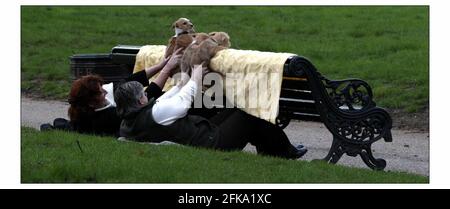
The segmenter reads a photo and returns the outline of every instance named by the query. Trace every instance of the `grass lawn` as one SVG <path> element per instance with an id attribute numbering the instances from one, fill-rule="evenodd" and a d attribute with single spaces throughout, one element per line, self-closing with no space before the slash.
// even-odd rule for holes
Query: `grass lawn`
<path id="1" fill-rule="evenodd" d="M 79 53 L 108 53 L 114 45 L 123 44 L 137 45 L 156 44 L 166 44 L 168 39 L 174 34 L 169 25 L 179 17 L 187 17 L 191 19 L 199 32 L 226 31 L 231 35 L 232 48 L 294 53 L 308 57 L 324 75 L 331 79 L 341 79 L 354 77 L 366 80 L 373 88 L 378 105 L 393 109 L 399 109 L 409 112 L 419 112 L 428 107 L 429 95 L 429 8 L 425 6 L 415 7 L 358 6 L 318 7 L 303 6 L 275 7 L 182 7 L 178 6 L 172 7 L 97 7 L 93 6 L 75 7 L 23 6 L 21 10 L 21 87 L 22 91 L 54 98 L 65 98 L 70 88 L 69 67 L 69 56 Z"/>
<path id="2" fill-rule="evenodd" d="M 110 137 L 99 137 L 58 131 L 46 132 L 39 132 L 34 129 L 22 127 L 21 134 L 21 183 L 148 183 L 429 183 L 428 177 L 398 172 L 386 172 L 332 165 L 321 162 L 312 162 L 285 160 L 280 158 L 266 157 L 244 152 L 225 152 L 174 145 L 154 145 L 129 142 L 122 142 Z"/>

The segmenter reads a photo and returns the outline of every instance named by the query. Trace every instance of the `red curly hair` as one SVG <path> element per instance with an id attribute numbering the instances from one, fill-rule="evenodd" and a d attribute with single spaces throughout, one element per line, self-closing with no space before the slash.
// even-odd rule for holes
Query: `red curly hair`
<path id="1" fill-rule="evenodd" d="M 102 93 L 101 88 L 100 88 L 103 83 L 103 79 L 96 75 L 88 75 L 80 78 L 74 81 L 72 85 L 68 100 L 70 104 L 68 112 L 69 117 L 72 122 L 79 121 L 84 117 L 89 115 L 93 113 L 95 109 L 94 107 L 101 103 L 103 100 L 100 96 Z"/>

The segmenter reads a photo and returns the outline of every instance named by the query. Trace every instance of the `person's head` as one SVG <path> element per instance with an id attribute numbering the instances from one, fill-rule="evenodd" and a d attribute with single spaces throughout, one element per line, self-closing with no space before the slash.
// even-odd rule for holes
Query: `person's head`
<path id="1" fill-rule="evenodd" d="M 88 75 L 80 78 L 74 81 L 71 88 L 68 99 L 70 106 L 68 112 L 70 118 L 73 122 L 81 118 L 83 115 L 93 113 L 95 109 L 105 106 L 106 101 L 105 99 L 106 91 L 102 88 L 103 80 L 101 77 L 94 75 Z"/>
<path id="2" fill-rule="evenodd" d="M 122 84 L 118 86 L 114 93 L 114 99 L 116 103 L 117 107 L 116 106 L 118 117 L 124 117 L 131 113 L 136 111 L 140 109 L 140 108 L 148 103 L 148 99 L 144 90 L 142 84 L 136 81 L 130 81 Z"/>

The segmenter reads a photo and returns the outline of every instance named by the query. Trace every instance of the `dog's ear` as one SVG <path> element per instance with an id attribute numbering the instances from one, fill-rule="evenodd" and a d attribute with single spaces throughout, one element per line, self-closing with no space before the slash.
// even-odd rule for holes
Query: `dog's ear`
<path id="1" fill-rule="evenodd" d="M 176 26 L 176 22 L 174 22 L 171 26 L 171 27 L 173 30 Z"/>
<path id="2" fill-rule="evenodd" d="M 223 36 L 221 42 L 222 44 L 223 42 L 223 46 L 228 48 L 231 47 L 231 41 L 230 43 L 229 37 L 225 36 Z"/>

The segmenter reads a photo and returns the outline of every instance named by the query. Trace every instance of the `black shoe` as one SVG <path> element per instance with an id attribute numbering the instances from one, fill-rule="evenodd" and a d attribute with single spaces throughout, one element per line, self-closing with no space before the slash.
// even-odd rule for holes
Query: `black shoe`
<path id="1" fill-rule="evenodd" d="M 46 124 L 41 124 L 40 129 L 40 131 L 47 131 L 52 130 L 55 128 L 53 126 L 48 123 L 44 123 Z"/>
<path id="2" fill-rule="evenodd" d="M 300 158 L 306 154 L 308 150 L 309 149 L 307 149 L 303 146 L 301 146 L 300 150 L 298 147 L 300 146 L 297 146 L 297 152 L 298 158 Z"/>
<path id="3" fill-rule="evenodd" d="M 287 155 L 286 158 L 291 159 L 296 159 L 300 158 L 306 154 L 308 150 L 302 145 L 298 145 L 297 147 L 291 146 L 291 149 L 289 150 Z"/>
<path id="4" fill-rule="evenodd" d="M 71 130 L 71 126 L 69 121 L 67 119 L 61 118 L 56 118 L 53 122 L 53 127 L 54 129 L 63 130 Z"/>

